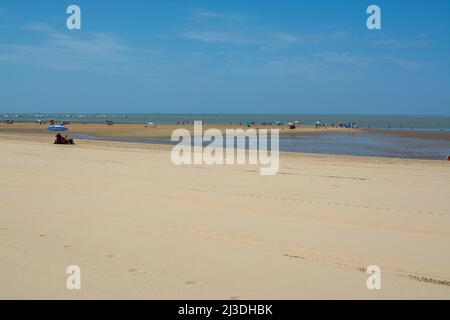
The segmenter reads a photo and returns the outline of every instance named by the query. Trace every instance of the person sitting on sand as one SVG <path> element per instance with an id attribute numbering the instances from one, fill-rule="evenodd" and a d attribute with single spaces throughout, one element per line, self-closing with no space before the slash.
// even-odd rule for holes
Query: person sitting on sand
<path id="1" fill-rule="evenodd" d="M 56 138 L 54 142 L 54 144 L 62 144 L 63 142 L 63 138 L 60 133 L 57 133 L 55 137 Z"/>
<path id="2" fill-rule="evenodd" d="M 67 135 L 63 137 L 59 132 L 55 137 L 56 138 L 54 144 L 74 144 L 74 143 L 73 139 L 70 139 Z"/>
<path id="3" fill-rule="evenodd" d="M 65 137 L 64 137 L 67 144 L 74 144 L 73 139 L 70 139 L 66 134 Z"/>

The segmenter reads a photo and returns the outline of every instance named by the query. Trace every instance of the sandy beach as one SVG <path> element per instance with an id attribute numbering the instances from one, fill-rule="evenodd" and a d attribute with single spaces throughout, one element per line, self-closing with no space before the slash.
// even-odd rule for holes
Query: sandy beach
<path id="1" fill-rule="evenodd" d="M 182 128 L 187 130 L 193 134 L 193 124 L 180 125 L 172 124 L 158 124 L 155 128 L 144 124 L 134 123 L 116 123 L 113 125 L 107 125 L 104 123 L 86 123 L 76 122 L 65 126 L 73 133 L 77 134 L 81 133 L 91 135 L 97 137 L 110 137 L 133 138 L 170 138 L 172 133 L 175 129 Z M 9 133 L 14 133 L 24 135 L 55 135 L 47 130 L 49 124 L 44 124 L 40 125 L 36 123 L 26 122 L 10 124 L 0 123 L 0 132 Z M 287 126 L 268 126 L 256 125 L 251 128 L 258 129 L 279 129 L 281 134 L 311 134 L 325 132 L 330 132 L 349 131 L 350 129 L 334 128 L 316 128 L 312 126 L 302 126 L 295 129 L 291 129 Z M 206 130 L 213 128 L 223 131 L 226 129 L 240 129 L 248 130 L 247 126 L 215 124 L 205 124 L 202 129 Z M 350 130 L 353 132 L 358 132 L 357 128 Z M 450 131 L 448 135 L 450 140 Z"/>
<path id="2" fill-rule="evenodd" d="M 326 313 L 365 316 L 352 306 L 351 300 L 372 301 L 388 300 L 391 308 L 398 300 L 409 300 L 413 307 L 398 302 L 399 314 L 424 312 L 428 317 L 437 307 L 420 306 L 420 300 L 450 300 L 450 53 L 449 1 L 383 1 L 226 1 L 76 1 L 68 3 L 47 0 L 24 3 L 0 0 L 0 298 L 15 311 L 29 310 L 38 315 L 40 303 L 19 309 L 20 300 L 44 300 L 43 313 L 57 313 L 58 300 L 113 300 L 114 306 L 100 306 L 102 312 L 129 315 L 138 308 L 120 307 L 120 300 L 146 300 L 144 314 L 181 319 L 255 318 L 288 319 L 306 314 L 309 306 L 314 315 Z M 322 300 L 345 300 L 331 306 Z"/>
<path id="3" fill-rule="evenodd" d="M 170 159 L 170 146 L 113 142 L 79 141 L 73 146 L 54 145 L 42 128 L 37 128 L 41 133 L 18 134 L 14 129 L 0 131 L 0 298 L 5 299 L 85 299 L 104 298 L 175 299 L 450 299 L 450 294 L 450 166 L 448 161 L 436 161 L 301 154 L 281 154 L 279 175 L 262 177 L 257 167 L 249 165 L 219 166 L 174 166 Z M 365 268 L 371 265 L 379 265 L 382 272 L 382 290 L 367 290 Z M 66 290 L 66 267 L 79 264 L 82 274 L 82 290 Z"/>
<path id="4" fill-rule="evenodd" d="M 145 124 L 133 123 L 119 123 L 109 126 L 104 123 L 88 123 L 75 122 L 65 126 L 69 129 L 69 134 L 87 134 L 95 137 L 128 138 L 169 138 L 174 130 L 178 128 L 183 128 L 193 133 L 193 124 L 180 125 L 172 124 L 159 124 L 155 127 L 151 127 Z M 354 134 L 368 132 L 372 133 L 392 135 L 402 137 L 428 139 L 436 139 L 450 141 L 450 131 L 436 131 L 414 130 L 406 129 L 402 130 L 370 129 L 351 129 L 331 127 L 320 127 L 316 128 L 310 125 L 302 125 L 294 129 L 290 129 L 287 125 L 279 126 L 268 126 L 256 125 L 251 128 L 258 129 L 280 129 L 280 135 L 317 135 L 325 133 L 342 133 L 349 132 Z M 54 136 L 53 132 L 47 131 L 48 123 L 40 125 L 36 123 L 28 122 L 17 122 L 13 124 L 0 123 L 0 133 L 34 136 L 38 135 L 45 136 Z M 213 128 L 218 129 L 224 132 L 227 129 L 242 129 L 247 130 L 247 126 L 215 124 L 205 124 L 203 127 L 204 131 Z"/>

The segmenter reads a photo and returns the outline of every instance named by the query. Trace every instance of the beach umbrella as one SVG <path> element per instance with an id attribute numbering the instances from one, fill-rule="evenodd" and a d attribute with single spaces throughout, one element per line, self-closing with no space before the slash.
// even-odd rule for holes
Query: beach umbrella
<path id="1" fill-rule="evenodd" d="M 65 127 L 60 125 L 51 125 L 53 126 L 49 126 L 47 130 L 52 131 L 67 131 L 69 130 Z"/>

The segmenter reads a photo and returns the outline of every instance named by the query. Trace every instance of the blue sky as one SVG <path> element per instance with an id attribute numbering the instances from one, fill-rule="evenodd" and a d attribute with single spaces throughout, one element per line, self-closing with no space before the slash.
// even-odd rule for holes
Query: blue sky
<path id="1" fill-rule="evenodd" d="M 375 1 L 343 0 L 294 1 L 238 0 L 178 1 L 135 0 L 127 1 L 44 1 L 0 0 L 0 112 L 11 113 L 81 112 L 118 113 L 208 113 L 383 114 L 433 114 L 450 115 L 450 0 Z M 366 26 L 366 8 L 371 4 L 380 5 L 382 12 L 382 30 L 368 30 Z M 66 7 L 71 4 L 80 5 L 82 13 L 82 30 L 66 29 Z"/>

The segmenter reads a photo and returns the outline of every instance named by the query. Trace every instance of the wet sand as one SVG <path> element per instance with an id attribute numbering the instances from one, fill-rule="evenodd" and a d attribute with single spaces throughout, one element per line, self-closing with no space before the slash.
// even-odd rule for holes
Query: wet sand
<path id="1" fill-rule="evenodd" d="M 394 129 L 390 130 L 384 129 L 365 129 L 364 131 L 371 133 L 382 134 L 386 134 L 395 136 L 400 137 L 414 138 L 427 139 L 434 139 L 441 140 L 450 141 L 450 131 L 438 130 L 432 131 L 420 130 L 402 129 L 404 130 Z"/>
<path id="2" fill-rule="evenodd" d="M 111 126 L 101 123 L 73 123 L 66 126 L 69 130 L 67 134 L 80 133 L 98 137 L 144 138 L 170 138 L 173 131 L 178 128 L 184 128 L 193 133 L 193 125 L 167 125 L 165 124 L 159 125 L 155 128 L 143 124 L 129 123 L 117 123 Z M 329 133 L 342 133 L 349 132 L 354 133 L 365 132 L 394 135 L 401 137 L 419 138 L 428 139 L 440 139 L 450 141 L 450 131 L 428 131 L 412 130 L 408 129 L 402 130 L 364 129 L 326 128 L 320 127 L 316 129 L 314 126 L 301 126 L 295 129 L 290 129 L 286 126 L 255 126 L 251 128 L 272 129 L 280 129 L 280 135 L 305 135 Z M 46 130 L 48 125 L 41 125 L 34 123 L 16 123 L 8 125 L 4 123 L 0 123 L 0 133 L 6 133 L 30 135 L 54 135 L 54 132 L 50 132 Z M 245 126 L 231 125 L 211 125 L 204 125 L 202 129 L 216 128 L 224 132 L 227 129 L 236 129 L 241 128 L 245 130 L 249 128 Z"/>

